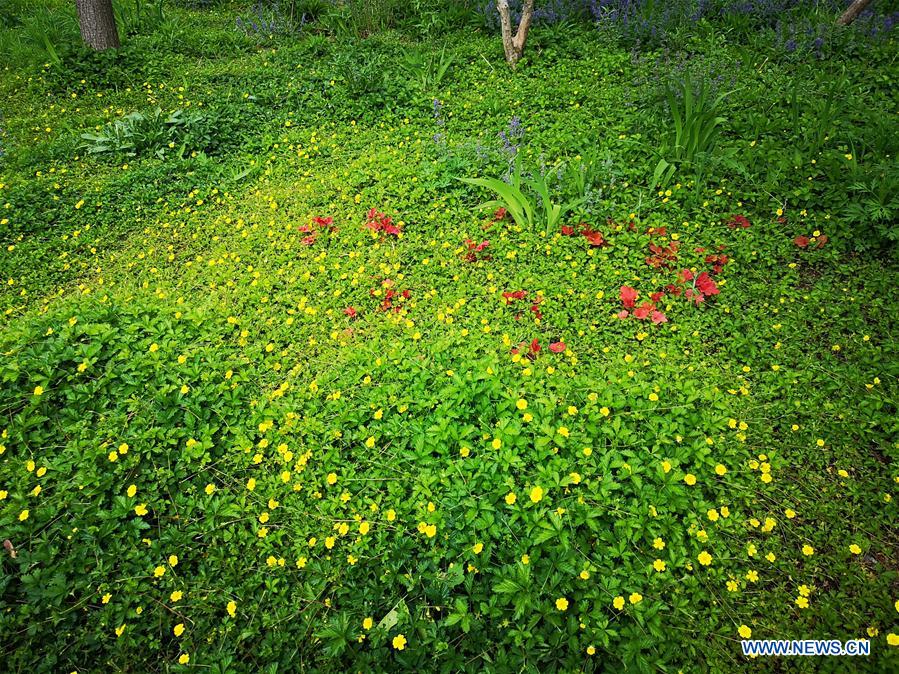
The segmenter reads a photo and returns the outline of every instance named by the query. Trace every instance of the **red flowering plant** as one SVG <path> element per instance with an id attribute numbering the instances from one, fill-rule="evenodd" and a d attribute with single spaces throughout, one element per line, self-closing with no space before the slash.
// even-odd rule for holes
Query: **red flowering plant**
<path id="1" fill-rule="evenodd" d="M 817 231 L 810 237 L 803 235 L 796 236 L 793 241 L 796 246 L 802 249 L 814 248 L 815 249 L 821 249 L 828 241 L 830 237 Z"/>
<path id="2" fill-rule="evenodd" d="M 733 229 L 748 229 L 751 225 L 750 221 L 742 214 L 736 214 L 731 216 L 730 220 L 727 223 L 728 228 Z"/>
<path id="3" fill-rule="evenodd" d="M 404 302 L 412 297 L 409 289 L 400 290 L 396 287 L 394 282 L 389 278 L 383 280 L 380 285 L 384 292 L 383 298 L 379 305 L 380 311 L 391 311 L 398 312 L 402 310 Z M 378 288 L 374 288 L 370 290 L 370 294 L 373 298 L 379 296 L 380 292 Z"/>
<path id="4" fill-rule="evenodd" d="M 299 232 L 306 235 L 301 241 L 301 244 L 308 246 L 314 244 L 320 232 L 336 232 L 337 228 L 333 223 L 333 217 L 323 217 L 315 216 L 309 224 L 299 225 L 298 230 Z"/>
<path id="5" fill-rule="evenodd" d="M 489 241 L 485 240 L 479 243 L 475 242 L 470 239 L 465 239 L 464 243 L 466 247 L 464 258 L 467 262 L 475 262 L 481 260 L 487 260 L 491 259 L 489 255 L 484 255 L 480 254 L 489 246 Z"/>
<path id="6" fill-rule="evenodd" d="M 518 346 L 511 349 L 512 355 L 519 354 L 530 360 L 535 360 L 543 349 L 535 337 L 529 344 L 526 342 L 521 342 Z M 551 353 L 558 354 L 563 353 L 567 347 L 564 342 L 558 341 L 554 341 L 549 344 L 549 349 Z"/>
<path id="7" fill-rule="evenodd" d="M 720 291 L 716 283 L 707 272 L 703 271 L 699 275 L 695 275 L 690 269 L 683 269 L 678 276 L 678 282 L 685 286 L 684 295 L 686 298 L 691 300 L 697 305 L 704 303 L 707 297 L 719 294 Z"/>
<path id="8" fill-rule="evenodd" d="M 624 319 L 632 317 L 638 320 L 644 320 L 649 319 L 655 324 L 666 323 L 668 320 L 666 315 L 657 309 L 657 304 L 664 296 L 664 292 L 657 292 L 652 294 L 649 300 L 643 302 L 638 306 L 635 304 L 639 296 L 638 290 L 626 285 L 620 287 L 619 295 L 624 308 L 616 315 L 620 319 Z"/>
<path id="9" fill-rule="evenodd" d="M 650 254 L 645 260 L 648 265 L 656 269 L 672 269 L 677 262 L 679 245 L 679 241 L 671 241 L 667 246 L 650 243 L 649 246 Z"/>
<path id="10" fill-rule="evenodd" d="M 503 300 L 507 306 L 527 298 L 528 292 L 524 290 L 508 291 L 502 293 Z M 539 307 L 540 303 L 544 300 L 539 296 L 531 302 L 530 311 L 537 320 L 542 319 L 543 315 Z M 522 314 L 520 311 L 515 314 L 515 320 L 521 320 Z"/>
<path id="11" fill-rule="evenodd" d="M 581 234 L 588 242 L 593 247 L 603 247 L 609 245 L 601 231 L 594 230 L 584 223 L 581 223 Z"/>
<path id="12" fill-rule="evenodd" d="M 388 235 L 398 237 L 401 232 L 400 226 L 393 223 L 392 218 L 383 213 L 379 212 L 375 208 L 371 208 L 366 215 L 365 227 L 376 233 L 380 234 L 383 237 Z"/>

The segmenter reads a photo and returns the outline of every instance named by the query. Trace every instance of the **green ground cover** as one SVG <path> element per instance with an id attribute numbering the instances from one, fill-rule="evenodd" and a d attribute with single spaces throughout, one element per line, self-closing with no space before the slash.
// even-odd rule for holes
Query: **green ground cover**
<path id="1" fill-rule="evenodd" d="M 29 42 L 21 17 L 1 28 L 0 249 L 0 537 L 8 540 L 0 583 L 0 642 L 7 671 L 597 671 L 845 671 L 846 659 L 752 660 L 741 655 L 740 638 L 871 638 L 871 656 L 851 662 L 859 672 L 899 669 L 899 544 L 894 497 L 899 479 L 896 232 L 897 51 L 894 39 L 841 32 L 820 55 L 783 50 L 772 31 L 750 38 L 705 21 L 651 49 L 581 22 L 536 26 L 525 59 L 513 73 L 504 65 L 498 37 L 474 17 L 460 27 L 395 27 L 360 37 L 352 26 L 269 35 L 234 28 L 250 7 L 169 8 L 165 21 L 137 25 L 118 54 L 92 55 Z M 521 184 L 521 196 L 479 207 L 495 196 L 480 178 Z"/>

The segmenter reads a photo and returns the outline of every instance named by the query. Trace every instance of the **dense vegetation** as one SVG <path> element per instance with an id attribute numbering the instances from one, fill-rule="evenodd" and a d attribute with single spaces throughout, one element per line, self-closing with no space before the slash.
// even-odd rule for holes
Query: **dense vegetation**
<path id="1" fill-rule="evenodd" d="M 538 2 L 541 12 L 519 67 L 507 69 L 489 2 L 117 3 L 123 47 L 97 54 L 81 49 L 72 7 L 60 0 L 37 12 L 21 0 L 0 6 L 0 309 L 0 540 L 0 644 L 5 672 L 478 671 L 897 671 L 899 665 L 899 535 L 894 498 L 899 480 L 896 218 L 899 211 L 899 52 L 892 29 L 897 5 L 885 1 L 845 30 L 832 25 L 842 6 L 787 0 L 754 3 Z M 867 658 L 745 659 L 739 640 L 751 638 L 871 638 Z"/>

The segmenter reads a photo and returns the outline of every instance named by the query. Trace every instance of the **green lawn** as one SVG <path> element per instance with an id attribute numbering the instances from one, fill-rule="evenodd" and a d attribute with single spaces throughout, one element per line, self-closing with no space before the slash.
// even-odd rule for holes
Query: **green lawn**
<path id="1" fill-rule="evenodd" d="M 751 38 L 702 21 L 664 48 L 641 48 L 585 23 L 535 27 L 524 62 L 510 72 L 497 35 L 474 22 L 433 36 L 402 27 L 359 38 L 334 30 L 259 37 L 234 28 L 247 6 L 220 4 L 212 8 L 170 9 L 167 21 L 129 35 L 118 55 L 62 51 L 57 63 L 12 21 L 0 29 L 0 249 L 0 538 L 8 540 L 0 576 L 0 668 L 10 672 L 603 671 L 899 671 L 899 532 L 896 521 L 899 445 L 899 275 L 895 252 L 899 87 L 896 38 L 840 31 L 821 55 L 785 51 L 772 30 Z M 739 644 L 752 639 L 871 639 L 868 658 L 746 658 Z M 517 179 L 526 203 L 516 221 L 488 188 L 459 179 Z M 142 112 L 130 131 L 103 126 Z"/>

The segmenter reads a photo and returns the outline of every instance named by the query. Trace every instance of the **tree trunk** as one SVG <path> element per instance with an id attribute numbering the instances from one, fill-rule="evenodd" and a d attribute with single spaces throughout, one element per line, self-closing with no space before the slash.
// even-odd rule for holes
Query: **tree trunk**
<path id="1" fill-rule="evenodd" d="M 503 45 L 506 59 L 510 66 L 514 68 L 522 56 L 533 16 L 534 0 L 525 0 L 520 21 L 516 33 L 512 35 L 512 22 L 508 0 L 497 0 L 497 9 L 500 16 Z"/>
<path id="2" fill-rule="evenodd" d="M 118 48 L 120 44 L 111 0 L 76 0 L 81 35 L 86 45 L 96 50 L 104 50 L 110 48 Z"/>
<path id="3" fill-rule="evenodd" d="M 870 4 L 871 0 L 854 0 L 852 3 L 840 17 L 837 21 L 837 25 L 848 25 L 853 22 L 864 9 Z"/>

